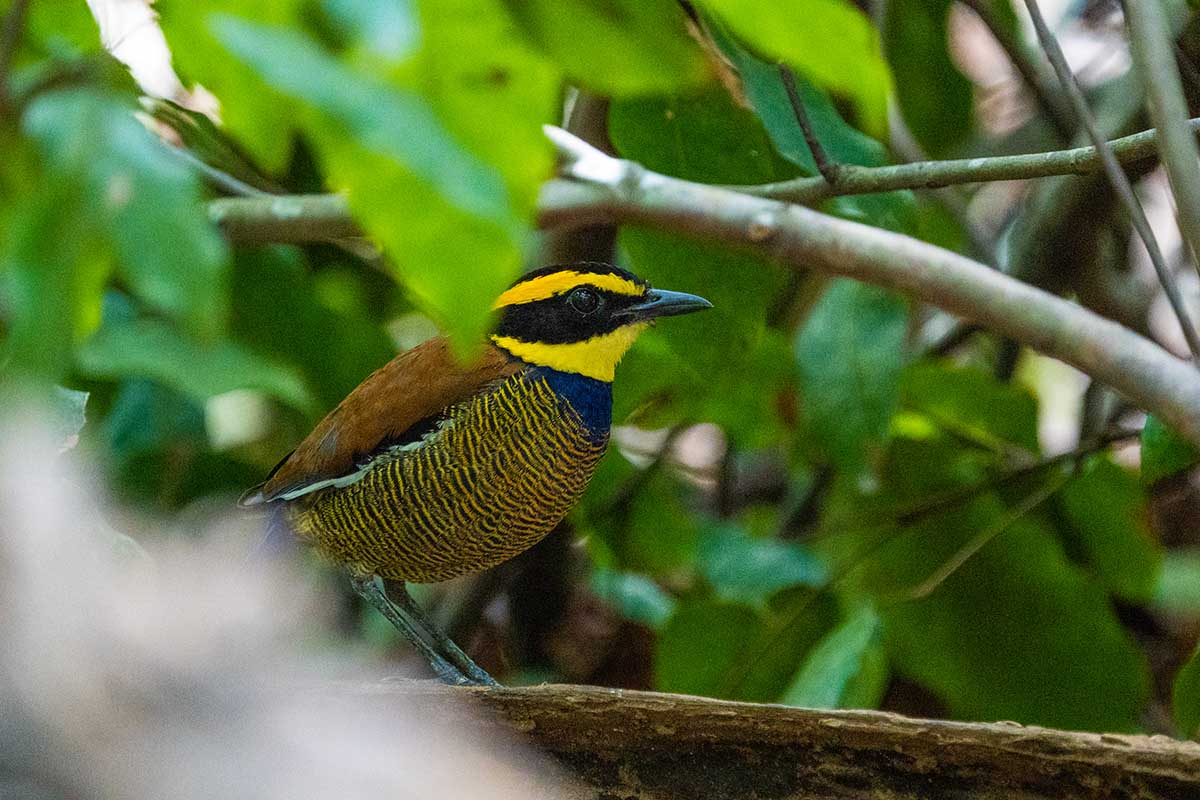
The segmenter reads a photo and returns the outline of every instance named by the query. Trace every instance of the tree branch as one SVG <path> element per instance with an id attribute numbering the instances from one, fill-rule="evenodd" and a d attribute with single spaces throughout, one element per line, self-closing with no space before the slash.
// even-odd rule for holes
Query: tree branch
<path id="1" fill-rule="evenodd" d="M 421 683 L 392 682 L 324 687 L 318 691 L 370 697 L 373 703 L 403 702 L 405 708 L 426 707 L 430 716 L 509 737 L 514 732 L 555 757 L 582 785 L 570 798 L 626 798 L 630 800 L 694 800 L 698 798 L 808 800 L 856 797 L 901 800 L 1047 800 L 1064 797 L 1097 797 L 1154 800 L 1195 800 L 1200 797 L 1200 744 L 1153 737 L 1066 732 L 1007 723 L 979 724 L 911 719 L 893 714 L 865 711 L 815 710 L 722 701 L 666 694 L 559 685 L 484 690 L 456 689 Z M 472 702 L 446 702 L 466 696 Z"/>
<path id="2" fill-rule="evenodd" d="M 956 314 L 1073 365 L 1123 394 L 1129 401 L 1159 416 L 1191 441 L 1200 446 L 1200 373 L 1143 337 L 1070 302 L 1006 276 L 968 258 L 911 238 L 772 200 L 668 177 L 607 155 L 558 128 L 547 129 L 565 158 L 564 177 L 546 183 L 539 201 L 539 222 L 543 227 L 572 226 L 602 223 L 638 224 L 742 247 L 794 266 L 849 277 L 896 290 Z M 212 215 L 237 240 L 298 242 L 350 235 L 357 231 L 343 199 L 334 195 L 299 198 L 228 198 L 211 203 Z"/>
<path id="3" fill-rule="evenodd" d="M 1200 157 L 1194 136 L 1187 126 L 1188 107 L 1176 63 L 1174 43 L 1163 7 L 1158 0 L 1127 0 L 1123 3 L 1130 37 L 1132 55 L 1145 92 L 1151 117 L 1157 129 L 1162 157 L 1176 202 L 1180 229 L 1188 245 L 1196 268 L 1200 270 Z"/>
<path id="4" fill-rule="evenodd" d="M 1159 415 L 1195 444 L 1200 444 L 1200 373 L 1146 339 L 1075 304 L 1018 281 L 967 258 L 909 237 L 829 216 L 804 208 L 668 177 L 606 155 L 559 129 L 547 129 L 564 156 L 563 178 L 546 183 L 540 202 L 540 224 L 547 226 L 587 224 L 602 220 L 641 225 L 739 246 L 791 265 L 849 277 L 896 290 L 964 317 L 1076 367 L 1117 390 L 1140 407 Z"/>
<path id="5" fill-rule="evenodd" d="M 362 236 L 362 231 L 352 217 L 344 197 L 337 195 L 272 195 L 266 196 L 221 198 L 208 203 L 209 218 L 234 242 L 251 244 L 315 242 Z"/>
<path id="6" fill-rule="evenodd" d="M 953 185 L 1040 178 L 1063 175 L 1085 175 L 1103 171 L 1096 149 L 1090 146 L 1042 153 L 913 163 L 873 168 L 839 163 L 836 188 L 820 175 L 767 184 L 725 186 L 743 194 L 807 205 L 811 205 L 832 197 L 904 190 L 930 189 Z M 344 199 L 334 195 L 298 196 L 305 208 L 262 201 L 256 198 L 220 198 L 209 203 L 210 217 L 236 242 L 296 242 L 315 241 L 349 235 L 359 235 Z M 1148 130 L 1108 142 L 1121 164 L 1133 163 L 1157 156 L 1156 130 Z M 1188 122 L 1193 134 L 1200 132 L 1200 117 Z"/>
<path id="7" fill-rule="evenodd" d="M 1044 19 L 1037 0 L 1024 0 L 1038 38 L 1082 126 L 1098 152 L 1110 183 L 1129 215 L 1134 228 L 1141 239 L 1179 324 L 1194 360 L 1200 363 L 1200 336 L 1193 325 L 1176 283 L 1129 179 L 1122 170 L 1115 156 L 1102 135 L 1076 77 L 1068 65 L 1057 40 Z"/>

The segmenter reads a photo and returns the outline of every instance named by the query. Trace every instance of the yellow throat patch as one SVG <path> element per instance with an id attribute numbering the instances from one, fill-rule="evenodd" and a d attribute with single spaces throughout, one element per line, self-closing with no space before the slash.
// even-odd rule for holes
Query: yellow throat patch
<path id="1" fill-rule="evenodd" d="M 514 356 L 530 363 L 568 373 L 572 373 L 611 383 L 615 373 L 615 367 L 636 339 L 651 324 L 645 321 L 622 326 L 614 331 L 577 342 L 552 344 L 539 342 L 527 342 L 511 337 L 493 335 L 491 339 L 494 343 Z"/>

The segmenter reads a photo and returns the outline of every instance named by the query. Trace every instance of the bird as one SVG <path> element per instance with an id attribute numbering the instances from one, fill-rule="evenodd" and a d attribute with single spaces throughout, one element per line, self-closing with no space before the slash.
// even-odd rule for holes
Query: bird
<path id="1" fill-rule="evenodd" d="M 580 498 L 607 448 L 612 420 L 612 387 L 616 366 L 640 334 L 660 318 L 712 308 L 710 301 L 693 294 L 657 289 L 625 268 L 589 262 L 541 267 L 519 277 L 493 303 L 496 322 L 474 361 L 459 363 L 446 337 L 437 336 L 396 356 L 350 392 L 260 483 L 242 495 L 240 505 L 269 507 L 269 529 L 285 531 L 347 569 L 355 592 L 383 615 L 418 649 L 439 679 L 456 685 L 493 685 L 497 683 L 430 620 L 406 589 L 409 583 L 432 583 L 491 568 L 536 544 L 554 528 Z"/>

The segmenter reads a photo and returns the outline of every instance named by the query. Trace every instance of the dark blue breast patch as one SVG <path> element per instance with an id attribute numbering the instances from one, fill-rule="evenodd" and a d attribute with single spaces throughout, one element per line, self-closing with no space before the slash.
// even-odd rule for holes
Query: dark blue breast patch
<path id="1" fill-rule="evenodd" d="M 611 383 L 573 373 L 564 372 L 545 367 L 537 367 L 532 372 L 534 377 L 542 377 L 559 397 L 566 401 L 580 416 L 592 439 L 598 441 L 607 437 L 611 426 L 612 414 L 612 390 Z"/>

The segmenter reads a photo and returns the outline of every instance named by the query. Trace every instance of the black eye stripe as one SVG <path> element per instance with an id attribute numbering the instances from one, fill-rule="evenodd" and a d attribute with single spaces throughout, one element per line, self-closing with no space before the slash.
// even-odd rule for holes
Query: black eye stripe
<path id="1" fill-rule="evenodd" d="M 641 302 L 642 298 L 583 284 L 568 291 L 545 299 L 504 307 L 495 333 L 527 342 L 541 342 L 549 344 L 577 342 L 614 331 L 628 321 L 618 313 L 630 306 Z M 583 313 L 575 308 L 571 301 L 574 293 L 584 289 L 596 296 L 597 306 L 592 312 Z"/>

